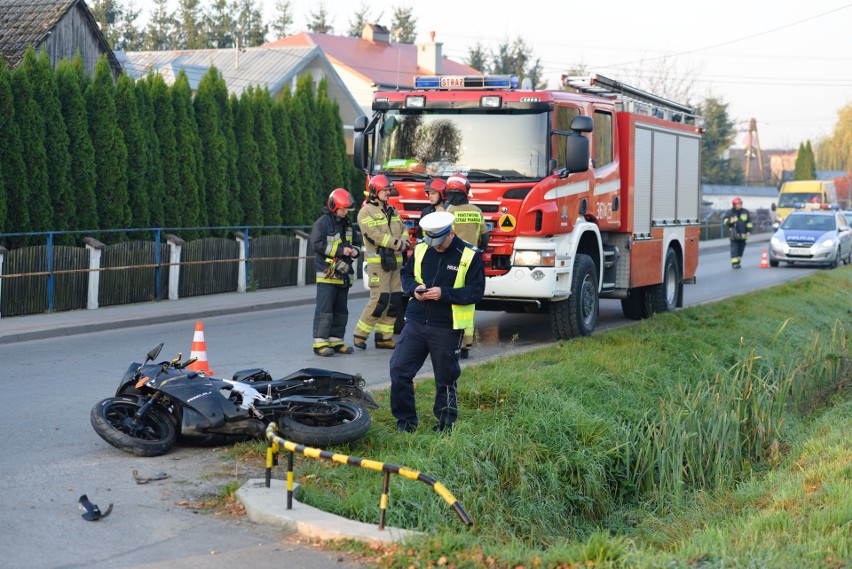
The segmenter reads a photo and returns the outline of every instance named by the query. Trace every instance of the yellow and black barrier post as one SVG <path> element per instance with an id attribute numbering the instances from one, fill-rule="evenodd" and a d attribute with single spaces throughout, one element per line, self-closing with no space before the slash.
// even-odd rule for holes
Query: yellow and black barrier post
<path id="1" fill-rule="evenodd" d="M 282 448 L 288 452 L 287 481 L 287 510 L 292 509 L 292 497 L 294 488 L 293 461 L 294 452 L 297 452 L 307 457 L 329 460 L 336 463 L 360 467 L 384 473 L 380 505 L 379 530 L 384 529 L 388 504 L 390 474 L 396 474 L 408 479 L 422 482 L 430 486 L 455 512 L 461 521 L 470 528 L 474 522 L 462 505 L 443 484 L 421 472 L 408 468 L 343 454 L 334 453 L 294 443 L 277 436 L 277 425 L 273 422 L 268 425 L 266 430 L 267 446 L 266 473 L 266 486 L 271 487 L 271 467 L 277 463 L 277 455 Z"/>

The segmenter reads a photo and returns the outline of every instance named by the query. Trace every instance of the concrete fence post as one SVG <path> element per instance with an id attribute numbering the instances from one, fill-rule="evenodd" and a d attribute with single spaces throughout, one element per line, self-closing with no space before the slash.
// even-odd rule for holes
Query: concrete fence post
<path id="1" fill-rule="evenodd" d="M 298 240 L 299 246 L 299 256 L 297 264 L 297 286 L 305 286 L 306 282 L 306 272 L 309 236 L 310 235 L 305 232 L 298 230 L 294 232 Z"/>
<path id="2" fill-rule="evenodd" d="M 235 238 L 238 244 L 239 253 L 237 293 L 245 293 L 247 290 L 246 254 L 245 237 L 242 232 L 235 232 Z"/>
<path id="3" fill-rule="evenodd" d="M 86 248 L 89 252 L 89 265 L 87 295 L 87 309 L 93 310 L 99 308 L 99 289 L 101 262 L 102 252 L 107 246 L 96 239 L 90 237 L 82 238 Z"/>
<path id="4" fill-rule="evenodd" d="M 170 245 L 169 268 L 169 277 L 168 300 L 177 300 L 179 297 L 180 267 L 181 251 L 185 241 L 173 234 L 166 234 L 166 240 Z"/>
<path id="5" fill-rule="evenodd" d="M 3 268 L 4 258 L 8 251 L 5 247 L 0 246 L 0 277 L 2 277 L 3 271 L 2 270 Z M 0 279 L 0 301 L 2 301 L 2 278 Z M 0 317 L 2 317 L 2 311 L 0 311 Z M 2 302 L 0 302 L 0 306 L 2 306 Z"/>

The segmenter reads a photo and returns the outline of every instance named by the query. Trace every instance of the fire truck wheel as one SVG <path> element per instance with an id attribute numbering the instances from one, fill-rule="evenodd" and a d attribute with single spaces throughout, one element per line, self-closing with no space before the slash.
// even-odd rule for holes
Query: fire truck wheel
<path id="1" fill-rule="evenodd" d="M 647 287 L 637 287 L 628 291 L 628 296 L 621 301 L 622 312 L 626 318 L 634 320 L 639 320 L 647 318 L 653 313 L 649 292 Z"/>
<path id="2" fill-rule="evenodd" d="M 598 316 L 599 304 L 596 266 L 589 255 L 577 254 L 572 277 L 571 295 L 567 300 L 551 303 L 549 308 L 552 331 L 558 340 L 565 340 L 581 336 L 588 336 L 594 331 Z"/>
<path id="3" fill-rule="evenodd" d="M 680 283 L 680 269 L 677 255 L 674 250 L 669 248 L 666 255 L 663 276 L 663 283 L 651 286 L 649 291 L 653 313 L 659 313 L 673 310 L 679 305 Z"/>

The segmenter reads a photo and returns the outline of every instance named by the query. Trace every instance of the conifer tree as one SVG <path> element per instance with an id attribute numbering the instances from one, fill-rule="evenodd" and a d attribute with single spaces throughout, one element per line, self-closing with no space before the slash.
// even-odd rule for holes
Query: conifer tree
<path id="1" fill-rule="evenodd" d="M 8 69 L 4 60 L 0 57 L 0 134 L 0 176 L 0 232 L 14 233 L 31 231 L 27 203 L 26 168 L 21 155 L 21 147 L 19 131 L 15 117 L 15 111 L 11 85 L 11 73 Z M 5 245 L 17 245 L 23 243 L 24 239 L 17 238 L 8 240 Z"/>
<path id="2" fill-rule="evenodd" d="M 229 146 L 234 149 L 233 156 L 233 162 L 229 161 L 229 176 L 233 176 L 234 181 L 229 197 L 229 213 L 231 221 L 231 225 L 239 225 L 243 224 L 244 214 L 241 199 L 242 191 L 240 172 L 240 150 L 237 133 L 238 127 L 239 101 L 235 94 L 231 94 L 228 98 L 228 105 L 232 122 L 233 120 L 231 131 L 233 138 L 233 146 L 229 140 Z"/>
<path id="3" fill-rule="evenodd" d="M 48 185 L 47 157 L 45 147 L 45 128 L 44 117 L 35 100 L 29 70 L 33 66 L 21 66 L 12 72 L 11 80 L 16 122 L 19 128 L 21 153 L 25 167 L 26 198 L 23 203 L 29 208 L 30 231 L 52 231 L 54 227 Z M 29 53 L 33 54 L 30 47 Z"/>
<path id="4" fill-rule="evenodd" d="M 72 229 L 71 225 L 75 216 L 75 201 L 70 183 L 70 164 L 69 141 L 60 103 L 54 73 L 45 50 L 37 57 L 34 50 L 30 49 L 26 52 L 23 65 L 27 70 L 32 83 L 35 102 L 41 110 L 44 122 L 46 160 L 48 172 L 48 189 L 53 217 L 52 230 L 63 231 Z M 70 235 L 57 236 L 58 243 L 71 244 L 75 239 Z"/>
<path id="5" fill-rule="evenodd" d="M 95 195 L 96 178 L 94 149 L 88 129 L 88 122 L 85 101 L 83 95 L 81 82 L 73 63 L 65 59 L 57 64 L 55 75 L 62 114 L 67 132 L 71 166 L 69 170 L 69 183 L 73 193 L 75 217 L 70 222 L 69 230 L 94 230 L 98 228 L 97 206 Z M 81 61 L 79 51 L 74 61 Z"/>
<path id="6" fill-rule="evenodd" d="M 164 192 L 162 198 L 164 217 L 161 227 L 184 227 L 177 214 L 179 206 L 175 198 L 179 186 L 178 163 L 178 156 L 176 142 L 174 112 L 170 90 L 163 79 L 159 74 L 151 74 L 146 79 L 150 88 L 150 94 L 154 120 L 154 126 L 159 144 L 160 151 Z"/>
<path id="7" fill-rule="evenodd" d="M 136 97 L 134 81 L 127 74 L 122 74 L 118 81 L 116 89 L 116 104 L 118 125 L 123 135 L 123 140 L 127 150 L 127 187 L 131 217 L 130 226 L 134 228 L 145 228 L 150 227 L 150 219 L 149 198 L 147 184 L 147 169 L 148 165 L 146 137 L 142 129 Z"/>
<path id="8" fill-rule="evenodd" d="M 128 228 L 131 223 L 131 215 L 127 190 L 127 175 L 126 170 L 127 152 L 121 131 L 118 127 L 115 99 L 115 90 L 109 65 L 105 56 L 101 56 L 96 65 L 94 81 L 87 88 L 85 96 L 86 100 L 90 134 L 95 151 L 96 182 L 95 193 L 97 202 L 99 226 L 103 229 L 119 229 Z M 112 238 L 119 240 L 126 240 L 126 233 L 112 233 Z"/>
<path id="9" fill-rule="evenodd" d="M 162 228 L 165 223 L 165 214 L 164 207 L 165 193 L 159 140 L 155 126 L 154 111 L 151 93 L 151 80 L 141 80 L 136 83 L 136 95 L 140 124 L 144 137 L 147 162 L 145 186 L 149 204 L 149 223 L 151 227 Z"/>
<path id="10" fill-rule="evenodd" d="M 800 143 L 795 162 L 793 180 L 812 180 L 816 179 L 816 173 L 815 160 L 810 140 L 805 143 Z"/>
<path id="11" fill-rule="evenodd" d="M 263 219 L 261 207 L 261 175 L 258 167 L 259 159 L 259 152 L 257 143 L 254 137 L 254 120 L 252 86 L 241 94 L 236 110 L 235 121 L 235 132 L 237 144 L 239 150 L 238 163 L 240 186 L 240 202 L 242 209 L 241 225 L 263 225 Z"/>
<path id="12" fill-rule="evenodd" d="M 300 146 L 300 180 L 303 185 L 303 201 L 309 210 L 315 213 L 306 215 L 305 223 L 311 223 L 325 203 L 327 196 L 334 188 L 322 187 L 320 177 L 320 161 L 321 151 L 318 140 L 317 112 L 315 103 L 312 77 L 309 72 L 298 79 L 296 91 L 293 98 L 294 110 L 293 118 L 300 121 L 300 132 L 294 132 Z"/>
<path id="13" fill-rule="evenodd" d="M 301 190 L 298 181 L 298 156 L 296 152 L 297 145 L 292 133 L 287 106 L 290 99 L 289 91 L 285 90 L 282 97 L 274 103 L 272 110 L 273 130 L 277 144 L 279 172 L 282 182 L 282 225 L 301 225 L 303 207 Z"/>
<path id="14" fill-rule="evenodd" d="M 225 193 L 227 205 L 226 217 L 222 219 L 222 225 L 237 225 L 242 217 L 238 199 L 240 194 L 240 188 L 237 162 L 238 152 L 234 128 L 234 117 L 233 108 L 224 79 L 220 75 L 214 91 L 214 97 L 219 108 L 220 128 L 224 139 L 226 143 L 225 148 L 226 172 L 227 184 Z M 236 101 L 235 95 L 232 100 Z"/>
<path id="15" fill-rule="evenodd" d="M 194 100 L 195 114 L 203 159 L 204 178 L 206 182 L 204 193 L 203 209 L 207 211 L 207 224 L 211 226 L 228 225 L 228 196 L 229 182 L 228 178 L 227 143 L 222 128 L 220 114 L 221 110 L 215 94 L 222 76 L 215 67 L 210 67 L 199 83 Z"/>
<path id="16" fill-rule="evenodd" d="M 343 173 L 346 162 L 345 140 L 343 139 L 342 124 L 337 104 L 329 99 L 327 93 L 327 83 L 323 78 L 318 87 L 316 102 L 319 145 L 322 151 L 319 171 L 322 187 L 330 189 L 346 186 L 347 180 Z M 359 191 L 351 191 L 354 188 L 347 188 L 360 201 Z"/>
<path id="17" fill-rule="evenodd" d="M 176 146 L 180 155 L 178 166 L 177 206 L 181 214 L 181 224 L 185 227 L 197 227 L 206 225 L 206 215 L 200 211 L 201 200 L 199 190 L 203 185 L 201 178 L 200 147 L 197 126 L 195 119 L 190 86 L 185 73 L 182 69 L 171 89 L 174 109 L 175 131 Z M 197 232 L 190 231 L 185 238 L 190 239 L 197 237 Z"/>
<path id="18" fill-rule="evenodd" d="M 282 224 L 282 204 L 281 179 L 278 167 L 278 153 L 276 140 L 273 133 L 271 107 L 272 109 L 272 100 L 267 89 L 258 87 L 253 90 L 253 102 L 255 123 L 254 136 L 258 146 L 259 158 L 259 168 L 261 179 L 261 200 L 264 225 L 275 226 Z"/>

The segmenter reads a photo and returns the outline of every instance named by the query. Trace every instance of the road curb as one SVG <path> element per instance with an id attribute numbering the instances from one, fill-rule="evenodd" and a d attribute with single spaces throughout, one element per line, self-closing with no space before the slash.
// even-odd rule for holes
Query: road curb
<path id="1" fill-rule="evenodd" d="M 384 543 L 401 542 L 421 534 L 414 531 L 386 526 L 383 530 L 379 530 L 378 526 L 355 521 L 317 509 L 293 499 L 293 509 L 286 509 L 286 484 L 283 480 L 272 479 L 268 489 L 263 479 L 250 479 L 236 491 L 236 498 L 244 505 L 248 519 L 255 523 L 275 526 L 314 539 L 330 540 L 351 539 L 368 542 L 379 542 Z M 298 488 L 298 484 L 294 484 L 294 489 Z"/>

